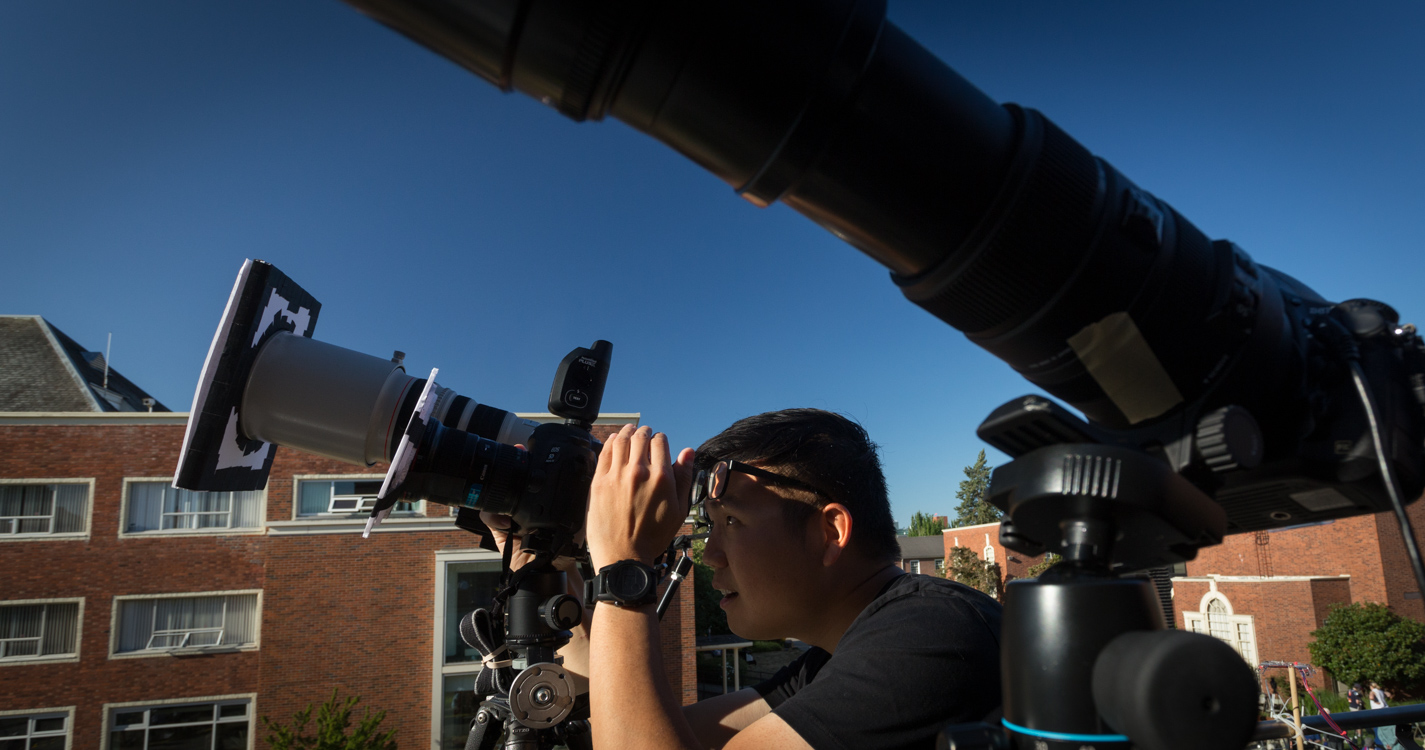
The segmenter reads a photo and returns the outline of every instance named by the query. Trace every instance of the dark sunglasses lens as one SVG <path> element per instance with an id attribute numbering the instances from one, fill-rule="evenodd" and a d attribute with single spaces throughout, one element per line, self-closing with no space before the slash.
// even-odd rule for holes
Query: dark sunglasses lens
<path id="1" fill-rule="evenodd" d="M 728 474 L 728 464 L 725 462 L 720 462 L 713 468 L 708 487 L 709 499 L 720 499 L 722 496 L 727 484 Z"/>
<path id="2" fill-rule="evenodd" d="M 708 521 L 707 501 L 708 495 L 706 487 L 709 474 L 706 470 L 698 472 L 692 488 L 690 500 L 693 514 L 699 523 L 706 525 Z"/>

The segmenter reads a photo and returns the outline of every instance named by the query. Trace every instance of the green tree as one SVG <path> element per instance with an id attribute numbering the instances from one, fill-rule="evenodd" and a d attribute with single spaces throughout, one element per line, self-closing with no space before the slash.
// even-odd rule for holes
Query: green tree
<path id="1" fill-rule="evenodd" d="M 1002 593 L 1001 570 L 998 563 L 983 561 L 972 549 L 956 546 L 951 549 L 946 577 L 974 588 L 999 600 Z"/>
<path id="2" fill-rule="evenodd" d="M 319 707 L 309 704 L 294 715 L 290 725 L 274 721 L 265 716 L 260 717 L 262 724 L 269 733 L 267 739 L 273 750 L 396 750 L 395 729 L 381 733 L 378 727 L 388 713 L 384 710 L 374 713 L 367 708 L 356 728 L 348 735 L 347 730 L 351 725 L 353 709 L 360 700 L 359 695 L 338 700 L 338 691 L 334 689 L 330 698 Z M 308 728 L 315 708 L 316 712 L 315 734 L 310 734 Z"/>
<path id="3" fill-rule="evenodd" d="M 944 518 L 925 513 L 917 510 L 912 515 L 909 528 L 907 532 L 907 536 L 935 536 L 940 535 L 942 530 L 947 526 Z"/>
<path id="4" fill-rule="evenodd" d="M 1339 680 L 1348 683 L 1375 680 L 1400 695 L 1417 693 L 1425 684 L 1425 625 L 1398 615 L 1377 602 L 1334 606 L 1320 629 L 1310 633 L 1315 640 L 1308 645 L 1314 664 L 1330 671 Z"/>
<path id="5" fill-rule="evenodd" d="M 1046 552 L 1042 560 L 1025 571 L 1024 578 L 1037 578 L 1045 571 L 1061 560 L 1061 556 L 1055 554 L 1051 552 Z"/>
<path id="6" fill-rule="evenodd" d="M 975 462 L 964 469 L 966 479 L 960 482 L 956 495 L 960 502 L 956 509 L 957 517 L 952 526 L 959 527 L 999 522 L 1002 515 L 999 510 L 986 501 L 990 482 L 991 467 L 987 463 L 984 450 L 981 449 Z"/>
<path id="7" fill-rule="evenodd" d="M 726 613 L 719 605 L 722 596 L 712 586 L 714 572 L 712 568 L 702 562 L 705 540 L 698 540 L 692 543 L 691 555 L 694 561 L 694 586 L 695 626 L 697 635 L 724 635 L 731 634 L 726 617 Z"/>

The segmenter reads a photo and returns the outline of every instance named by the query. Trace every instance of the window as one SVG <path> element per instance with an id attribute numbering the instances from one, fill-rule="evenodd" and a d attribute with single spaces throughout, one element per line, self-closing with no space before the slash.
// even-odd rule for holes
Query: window
<path id="1" fill-rule="evenodd" d="M 113 750 L 223 750 L 248 748 L 252 717 L 250 697 L 206 702 L 110 707 L 108 711 L 108 749 Z"/>
<path id="2" fill-rule="evenodd" d="M 233 594 L 122 599 L 117 601 L 117 633 L 114 652 L 118 654 L 165 652 L 180 649 L 234 649 L 254 646 L 257 642 L 258 612 L 258 594 L 245 592 Z"/>
<path id="3" fill-rule="evenodd" d="M 125 526 L 125 533 L 208 531 L 261 527 L 263 492 L 201 492 L 176 489 L 167 481 L 129 481 Z"/>
<path id="4" fill-rule="evenodd" d="M 1254 667 L 1258 665 L 1255 643 L 1255 632 L 1253 616 L 1233 614 L 1230 603 L 1220 592 L 1212 591 L 1205 596 L 1199 612 L 1184 612 L 1184 623 L 1187 630 L 1211 635 L 1233 647 L 1245 661 Z"/>
<path id="5" fill-rule="evenodd" d="M 0 603 L 0 662 L 23 661 L 77 656 L 80 602 L 76 601 L 61 602 L 18 602 Z M 10 749 L 0 742 L 0 750 Z"/>
<path id="6" fill-rule="evenodd" d="M 459 635 L 458 625 L 461 618 L 478 608 L 489 608 L 498 587 L 501 565 L 497 554 L 481 551 L 440 553 L 437 559 L 436 588 L 436 638 L 442 647 L 434 664 L 434 698 L 436 704 L 432 713 L 432 734 L 441 739 L 437 745 L 442 750 L 460 750 L 465 747 L 470 725 L 480 704 L 473 692 L 476 677 L 481 669 L 480 655 L 477 649 L 467 645 Z"/>
<path id="7" fill-rule="evenodd" d="M 35 537 L 44 535 L 83 534 L 86 530 L 86 523 L 90 484 L 86 482 L 50 484 L 0 484 L 0 539 L 22 537 Z"/>
<path id="8" fill-rule="evenodd" d="M 311 516 L 337 514 L 344 515 L 370 512 L 375 505 L 383 479 L 352 479 L 348 480 L 299 480 L 298 516 Z M 402 502 L 393 507 L 393 512 L 417 512 L 418 504 Z"/>
<path id="9" fill-rule="evenodd" d="M 945 567 L 945 560 L 942 558 L 935 560 L 935 571 L 937 575 L 943 576 Z"/>
<path id="10" fill-rule="evenodd" d="M 908 563 L 908 572 L 913 573 L 920 573 L 921 564 L 921 560 L 909 560 Z"/>
<path id="11" fill-rule="evenodd" d="M 65 750 L 68 743 L 71 713 L 69 709 L 25 711 L 0 711 L 0 750 Z"/>

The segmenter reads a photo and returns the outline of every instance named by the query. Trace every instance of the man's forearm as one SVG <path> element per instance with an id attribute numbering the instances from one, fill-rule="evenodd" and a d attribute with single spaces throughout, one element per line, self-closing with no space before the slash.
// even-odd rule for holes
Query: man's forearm
<path id="1" fill-rule="evenodd" d="M 658 621 L 652 604 L 629 610 L 602 603 L 598 605 L 598 620 L 591 633 L 590 663 L 591 679 L 591 721 L 595 747 L 599 750 L 669 750 L 677 748 L 698 748 L 697 742 L 665 677 L 659 643 Z"/>

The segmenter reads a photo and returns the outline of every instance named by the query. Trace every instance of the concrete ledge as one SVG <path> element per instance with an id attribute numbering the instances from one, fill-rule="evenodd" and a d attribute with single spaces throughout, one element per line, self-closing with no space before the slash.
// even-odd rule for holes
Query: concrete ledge
<path id="1" fill-rule="evenodd" d="M 270 521 L 266 524 L 268 536 L 292 536 L 334 534 L 360 534 L 365 529 L 366 518 L 338 519 L 283 521 Z M 372 533 L 408 532 L 413 531 L 457 531 L 453 517 L 415 517 L 413 518 L 394 518 L 388 519 L 376 527 Z"/>

